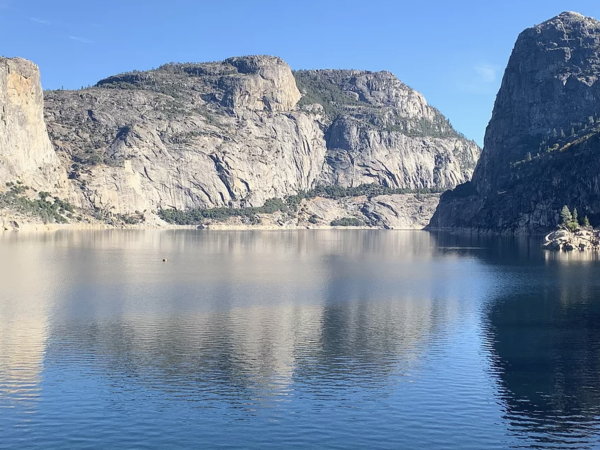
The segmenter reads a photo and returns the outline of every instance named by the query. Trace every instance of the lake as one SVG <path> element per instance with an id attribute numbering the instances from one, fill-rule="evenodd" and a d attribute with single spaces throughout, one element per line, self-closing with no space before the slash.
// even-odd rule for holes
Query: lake
<path id="1" fill-rule="evenodd" d="M 481 238 L 405 231 L 333 230 L 227 232 L 205 230 L 121 231 L 121 230 L 42 233 L 0 233 L 0 449 L 196 449 L 200 448 L 297 449 L 413 449 L 598 448 L 600 444 L 600 260 L 587 254 L 560 254 L 541 251 L 539 238 Z"/>

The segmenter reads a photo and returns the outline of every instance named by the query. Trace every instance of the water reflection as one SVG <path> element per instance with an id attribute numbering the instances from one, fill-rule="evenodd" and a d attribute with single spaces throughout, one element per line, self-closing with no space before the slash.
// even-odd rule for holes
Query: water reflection
<path id="1" fill-rule="evenodd" d="M 487 334 L 487 342 L 492 355 L 492 366 L 500 381 L 500 395 L 506 407 L 506 419 L 512 432 L 525 440 L 531 439 L 538 446 L 545 448 L 594 448 L 598 443 L 598 418 L 600 414 L 600 281 L 597 276 L 600 267 L 594 258 L 581 254 L 563 254 L 544 252 L 541 260 L 546 262 L 543 272 L 534 268 L 525 272 L 520 280 L 490 303 L 486 316 L 484 329 Z"/>
<path id="2" fill-rule="evenodd" d="M 329 395 L 351 382 L 363 388 L 383 388 L 394 375 L 410 376 L 431 339 L 439 339 L 471 307 L 460 304 L 460 293 L 477 288 L 449 263 L 429 267 L 437 243 L 427 234 L 360 232 L 285 233 L 107 232 L 36 236 L 63 250 L 62 269 L 68 274 L 67 289 L 55 296 L 46 361 L 54 367 L 80 365 L 88 371 L 162 390 L 206 405 L 219 400 L 251 410 L 272 400 L 283 401 L 299 386 L 309 386 L 315 395 Z M 161 256 L 168 256 L 169 263 L 163 265 Z"/>
<path id="3" fill-rule="evenodd" d="M 369 436 L 376 436 L 382 447 L 448 448 L 449 438 L 455 448 L 584 448 L 596 445 L 600 406 L 600 278 L 596 277 L 600 262 L 582 256 L 543 252 L 537 239 L 480 237 L 391 231 L 250 232 L 112 231 L 0 234 L 0 435 L 15 448 L 34 435 L 42 447 L 84 447 L 94 441 L 107 448 L 132 447 L 166 448 L 174 444 L 155 430 L 174 429 L 197 447 L 199 437 L 210 436 L 207 446 L 231 436 L 228 446 L 251 441 L 254 448 L 279 447 L 295 435 L 299 447 L 372 447 Z M 271 430 L 265 423 L 278 423 L 281 429 Z M 316 432 L 329 437 L 328 446 Z M 185 427 L 186 420 L 201 425 Z"/>
<path id="4" fill-rule="evenodd" d="M 0 293 L 0 411 L 5 407 L 30 409 L 35 408 L 40 395 L 40 383 L 42 378 L 49 324 L 48 316 L 55 288 L 55 273 L 38 245 L 27 244 L 22 246 L 3 246 L 0 255 L 1 288 Z M 25 289 L 27 294 L 22 295 Z"/>

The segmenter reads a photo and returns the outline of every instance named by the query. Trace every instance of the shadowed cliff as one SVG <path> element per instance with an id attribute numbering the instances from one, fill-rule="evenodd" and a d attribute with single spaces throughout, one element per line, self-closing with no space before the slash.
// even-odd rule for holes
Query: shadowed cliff
<path id="1" fill-rule="evenodd" d="M 600 218 L 600 187 L 598 176 L 600 165 L 597 158 L 599 125 L 600 85 L 597 81 L 600 73 L 600 21 L 567 11 L 546 22 L 522 32 L 518 38 L 506 69 L 491 120 L 486 131 L 484 149 L 473 176 L 473 180 L 443 195 L 439 206 L 430 224 L 432 228 L 463 228 L 506 233 L 521 233 L 542 232 L 554 227 L 559 221 L 558 212 L 564 204 L 574 207 L 597 223 Z"/>

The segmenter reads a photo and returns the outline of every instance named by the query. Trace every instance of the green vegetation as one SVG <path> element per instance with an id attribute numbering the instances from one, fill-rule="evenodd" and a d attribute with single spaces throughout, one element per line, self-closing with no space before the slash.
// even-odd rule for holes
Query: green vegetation
<path id="1" fill-rule="evenodd" d="M 411 137 L 459 138 L 466 139 L 464 135 L 456 131 L 445 117 L 435 107 L 433 121 L 423 118 L 412 120 L 395 113 L 393 108 L 370 104 L 354 86 L 354 75 L 349 75 L 350 71 L 338 70 L 331 70 L 323 74 L 312 71 L 295 71 L 294 75 L 298 88 L 304 94 L 297 105 L 301 107 L 313 104 L 319 104 L 324 108 L 324 112 L 332 121 L 341 116 L 348 115 L 360 121 L 365 125 L 376 127 L 385 131 L 399 132 Z"/>
<path id="2" fill-rule="evenodd" d="M 199 84 L 216 87 L 219 77 L 236 73 L 237 71 L 233 66 L 223 65 L 219 63 L 187 64 L 170 63 L 145 72 L 135 71 L 112 76 L 98 82 L 94 87 L 105 89 L 138 90 L 150 91 L 166 95 L 174 99 L 179 106 L 189 95 L 189 90 L 196 91 Z"/>
<path id="3" fill-rule="evenodd" d="M 144 217 L 143 214 L 137 213 L 133 214 L 118 214 L 114 215 L 115 221 L 116 219 L 117 223 L 121 223 L 129 225 L 134 225 L 142 223 L 144 221 Z"/>
<path id="4" fill-rule="evenodd" d="M 363 226 L 364 224 L 363 222 L 356 218 L 351 217 L 347 217 L 345 218 L 337 219 L 332 221 L 330 224 L 331 226 L 348 227 L 352 226 L 355 227 Z"/>
<path id="5" fill-rule="evenodd" d="M 262 207 L 230 208 L 225 207 L 205 209 L 193 209 L 185 211 L 181 211 L 173 209 L 160 210 L 159 215 L 165 222 L 181 225 L 190 225 L 199 224 L 207 220 L 213 220 L 219 222 L 225 221 L 233 217 L 240 217 L 249 219 L 250 223 L 255 224 L 259 223 L 259 219 L 256 214 L 270 214 L 279 211 L 285 212 L 290 209 L 282 199 L 272 198 L 274 199 L 268 199 Z"/>
<path id="6" fill-rule="evenodd" d="M 344 77 L 341 72 L 331 71 L 326 79 L 314 76 L 310 71 L 296 71 L 294 74 L 298 88 L 304 95 L 298 103 L 300 107 L 312 104 L 320 104 L 324 108 L 326 115 L 333 119 L 341 114 L 344 110 L 344 106 L 368 106 L 368 103 L 361 101 L 358 95 L 354 96 L 348 92 L 343 91 L 340 86 L 343 82 Z"/>
<path id="7" fill-rule="evenodd" d="M 319 186 L 307 191 L 300 191 L 295 195 L 286 197 L 286 202 L 291 209 L 295 210 L 298 204 L 304 199 L 310 199 L 318 197 L 336 199 L 363 196 L 370 198 L 382 195 L 407 194 L 431 194 L 444 192 L 440 189 L 430 188 L 413 189 L 397 188 L 392 188 L 376 184 L 362 184 L 355 187 L 345 187 L 334 185 Z"/>
<path id="8" fill-rule="evenodd" d="M 173 77 L 169 78 L 157 76 L 156 70 L 147 72 L 136 72 L 128 73 L 112 76 L 97 83 L 95 87 L 107 89 L 140 90 L 147 90 L 167 95 L 175 99 L 180 99 L 186 87 L 184 79 L 180 77 Z"/>
<path id="9" fill-rule="evenodd" d="M 575 207 L 572 213 L 566 204 L 562 209 L 560 213 L 561 218 L 561 222 L 560 226 L 571 231 L 575 231 L 582 226 L 586 228 L 591 227 L 590 222 L 586 214 L 583 219 L 584 220 L 580 220 L 579 215 Z"/>
<path id="10" fill-rule="evenodd" d="M 5 185 L 10 189 L 6 192 L 0 194 L 0 208 L 9 208 L 22 214 L 40 218 L 45 223 L 68 223 L 67 217 L 72 217 L 75 208 L 69 203 L 62 200 L 57 197 L 52 197 L 48 192 L 38 192 L 38 199 L 31 199 L 25 195 L 30 189 L 30 188 L 18 182 L 16 184 L 10 182 Z"/>
<path id="11" fill-rule="evenodd" d="M 568 207 L 565 204 L 562 209 L 560 214 L 561 216 L 561 223 L 564 225 L 568 224 L 572 222 L 572 215 Z"/>
<path id="12" fill-rule="evenodd" d="M 325 186 L 319 186 L 307 191 L 301 191 L 284 199 L 274 198 L 267 200 L 262 207 L 253 207 L 231 208 L 225 207 L 201 209 L 192 209 L 184 211 L 173 209 L 164 209 L 159 211 L 159 216 L 169 223 L 181 225 L 191 225 L 200 224 L 207 220 L 222 222 L 234 217 L 247 218 L 252 223 L 258 223 L 257 214 L 271 214 L 277 212 L 289 213 L 296 211 L 302 200 L 320 197 L 335 199 L 364 196 L 370 198 L 381 195 L 402 194 L 430 194 L 442 192 L 441 190 L 431 189 L 408 189 L 390 188 L 375 184 L 364 184 L 359 186 L 347 188 L 333 185 Z M 316 223 L 317 217 L 310 217 L 309 222 Z"/>
<path id="13" fill-rule="evenodd" d="M 424 118 L 420 118 L 416 121 L 411 122 L 401 118 L 397 118 L 395 124 L 385 124 L 382 128 L 386 131 L 398 131 L 410 137 L 422 137 L 445 138 L 458 138 L 467 140 L 465 135 L 455 130 L 447 119 L 437 109 L 432 107 L 435 113 L 433 121 Z"/>
<path id="14" fill-rule="evenodd" d="M 525 154 L 525 158 L 511 163 L 511 167 L 515 168 L 525 163 L 542 159 L 552 157 L 554 152 L 565 152 L 583 143 L 600 132 L 600 118 L 597 116 L 589 116 L 586 122 L 571 123 L 569 135 L 562 129 L 557 130 L 555 129 L 548 131 L 548 136 L 527 137 L 522 140 L 520 147 L 524 148 L 537 149 L 533 152 L 529 151 Z"/>

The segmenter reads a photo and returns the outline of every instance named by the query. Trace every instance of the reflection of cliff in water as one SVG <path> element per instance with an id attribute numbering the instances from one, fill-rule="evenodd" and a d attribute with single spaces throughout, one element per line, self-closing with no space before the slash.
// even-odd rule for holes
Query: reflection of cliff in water
<path id="1" fill-rule="evenodd" d="M 62 279 L 54 273 L 54 268 L 48 265 L 47 255 L 38 245 L 25 243 L 0 246 L 0 418 L 4 409 L 24 408 L 25 416 L 37 408 L 41 392 L 46 346 L 48 337 L 49 315 L 54 294 L 59 288 Z"/>
<path id="2" fill-rule="evenodd" d="M 53 340 L 46 353 L 53 365 L 60 366 L 63 360 L 92 367 L 94 371 L 109 377 L 126 378 L 149 387 L 168 391 L 176 386 L 177 396 L 185 392 L 187 400 L 224 401 L 234 404 L 262 402 L 286 397 L 294 387 L 294 382 L 298 380 L 312 385 L 317 395 L 351 382 L 363 388 L 380 388 L 392 374 L 409 372 L 417 362 L 432 326 L 430 312 L 411 302 L 403 304 L 376 305 L 367 309 L 357 306 L 353 312 L 341 308 L 303 307 L 248 308 L 195 316 L 132 320 L 127 318 L 119 322 L 74 325 L 62 324 L 53 328 Z"/>
<path id="3" fill-rule="evenodd" d="M 441 264 L 434 275 L 429 263 L 436 246 L 429 234 L 366 232 L 340 232 L 286 233 L 203 233 L 189 232 L 163 238 L 161 233 L 93 234 L 78 247 L 78 255 L 66 260 L 88 261 L 84 265 L 67 262 L 65 269 L 77 276 L 79 286 L 60 302 L 50 330 L 52 338 L 47 355 L 57 367 L 65 361 L 88 365 L 110 377 L 124 377 L 162 390 L 177 385 L 187 398 L 245 404 L 287 397 L 292 390 L 308 383 L 316 394 L 349 382 L 368 388 L 387 384 L 391 377 L 417 370 L 421 353 L 461 315 L 459 296 L 465 275 Z M 140 255 L 155 259 L 162 254 L 169 255 L 169 265 L 147 263 Z M 86 245 L 93 249 L 89 256 L 85 251 Z M 115 261 L 107 265 L 105 258 Z"/>
<path id="4" fill-rule="evenodd" d="M 508 292 L 491 302 L 487 311 L 485 328 L 487 344 L 491 352 L 493 371 L 497 374 L 501 388 L 500 393 L 506 408 L 506 417 L 516 435 L 525 435 L 539 443 L 548 442 L 588 449 L 597 440 L 596 431 L 599 424 L 600 406 L 600 282 L 597 265 L 555 261 L 543 269 L 544 273 L 536 272 L 530 275 L 535 279 L 527 279 L 527 275 Z"/>

